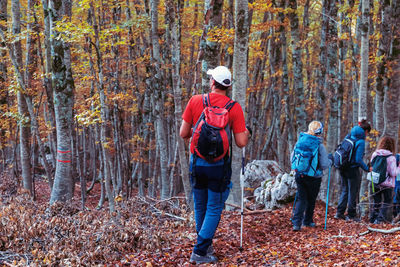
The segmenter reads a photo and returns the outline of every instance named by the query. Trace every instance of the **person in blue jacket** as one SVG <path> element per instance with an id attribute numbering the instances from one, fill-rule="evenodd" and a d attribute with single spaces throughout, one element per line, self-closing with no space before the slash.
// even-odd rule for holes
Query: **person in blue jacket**
<path id="1" fill-rule="evenodd" d="M 325 169 L 332 165 L 332 162 L 329 158 L 323 143 L 322 137 L 323 133 L 323 124 L 318 121 L 314 121 L 309 124 L 308 132 L 300 134 L 299 140 L 296 144 L 295 149 L 302 149 L 299 147 L 311 146 L 315 146 L 315 151 L 318 150 L 318 155 L 314 156 L 309 170 L 306 174 L 299 172 L 296 168 L 296 152 L 292 153 L 291 159 L 292 163 L 292 169 L 296 172 L 295 177 L 297 188 L 297 201 L 292 219 L 293 227 L 293 231 L 300 231 L 301 226 L 312 227 L 316 227 L 313 217 L 316 199 L 319 192 L 324 169 Z"/>
<path id="2" fill-rule="evenodd" d="M 340 169 L 341 183 L 341 193 L 335 217 L 336 219 L 340 219 L 357 221 L 361 220 L 357 217 L 356 208 L 361 181 L 361 176 L 359 168 L 367 172 L 373 169 L 363 162 L 363 158 L 365 150 L 365 139 L 371 128 L 370 124 L 364 120 L 358 126 L 354 126 L 349 135 L 345 137 L 356 141 L 355 143 L 350 161 L 350 166 Z M 347 216 L 344 215 L 346 211 L 347 208 Z"/>

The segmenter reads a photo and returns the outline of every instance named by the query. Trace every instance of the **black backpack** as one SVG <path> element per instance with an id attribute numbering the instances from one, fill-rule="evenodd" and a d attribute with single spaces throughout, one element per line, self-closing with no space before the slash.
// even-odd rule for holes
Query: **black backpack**
<path id="1" fill-rule="evenodd" d="M 387 177 L 387 158 L 392 155 L 389 155 L 385 156 L 375 156 L 371 163 L 371 165 L 373 169 L 371 175 L 372 176 L 371 179 L 374 184 L 378 185 L 385 181 Z"/>
<path id="2" fill-rule="evenodd" d="M 345 138 L 338 146 L 334 154 L 333 159 L 333 164 L 336 168 L 341 169 L 350 165 L 354 148 L 355 146 L 356 140 L 355 140 L 351 138 Z"/>

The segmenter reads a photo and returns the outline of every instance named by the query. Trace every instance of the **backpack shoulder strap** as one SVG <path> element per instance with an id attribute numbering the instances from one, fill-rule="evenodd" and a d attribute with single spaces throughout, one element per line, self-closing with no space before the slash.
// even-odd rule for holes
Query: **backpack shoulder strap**
<path id="1" fill-rule="evenodd" d="M 233 101 L 232 99 L 229 99 L 227 103 L 225 104 L 224 108 L 228 110 L 229 111 L 232 109 L 236 102 L 237 101 Z"/>
<path id="2" fill-rule="evenodd" d="M 203 104 L 203 108 L 208 107 L 212 106 L 211 105 L 210 100 L 210 95 L 208 94 L 203 94 L 202 96 Z"/>

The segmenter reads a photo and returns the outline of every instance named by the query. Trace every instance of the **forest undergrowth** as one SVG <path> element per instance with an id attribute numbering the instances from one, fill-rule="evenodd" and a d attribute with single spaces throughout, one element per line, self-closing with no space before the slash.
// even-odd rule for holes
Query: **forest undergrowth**
<path id="1" fill-rule="evenodd" d="M 23 192 L 17 189 L 18 185 L 3 174 L 0 178 L 0 266 L 92 266 L 96 265 L 117 266 L 190 266 L 189 259 L 196 236 L 192 214 L 188 212 L 182 198 L 175 198 L 164 201 L 135 197 L 128 200 L 119 202 L 118 213 L 110 214 L 107 207 L 97 211 L 96 207 L 100 194 L 98 185 L 88 194 L 87 210 L 81 211 L 78 188 L 75 200 L 67 205 L 56 204 L 50 208 L 48 203 L 49 195 L 48 184 L 44 181 L 36 181 L 37 200 L 33 201 Z M 292 203 L 281 209 L 245 216 L 244 221 L 243 250 L 239 250 L 240 238 L 240 213 L 236 211 L 224 211 L 221 221 L 214 240 L 214 246 L 219 262 L 216 266 L 378 266 L 400 266 L 400 232 L 385 234 L 373 231 L 368 231 L 368 227 L 379 228 L 365 222 L 348 222 L 334 219 L 335 210 L 332 206 L 328 211 L 327 230 L 324 230 L 325 206 L 321 201 L 315 209 L 316 228 L 304 228 L 299 232 L 293 232 L 290 221 Z M 384 224 L 378 227 L 384 229 L 394 229 L 400 225 Z M 255 205 L 249 202 L 248 209 Z"/>

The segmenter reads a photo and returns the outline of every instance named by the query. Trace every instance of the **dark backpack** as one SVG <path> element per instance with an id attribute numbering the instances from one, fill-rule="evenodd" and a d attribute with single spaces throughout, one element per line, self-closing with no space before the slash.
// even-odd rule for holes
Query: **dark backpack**
<path id="1" fill-rule="evenodd" d="M 236 102 L 230 99 L 222 108 L 214 106 L 211 106 L 209 93 L 202 96 L 204 110 L 194 127 L 191 141 L 191 145 L 194 149 L 194 153 L 201 158 L 211 163 L 221 160 L 228 153 L 232 138 L 231 133 L 229 116 L 229 112 Z"/>
<path id="2" fill-rule="evenodd" d="M 301 133 L 298 141 L 294 149 L 292 158 L 291 163 L 291 169 L 296 171 L 296 173 L 313 177 L 317 176 L 319 174 L 318 165 L 318 155 L 319 151 L 320 139 L 319 138 L 305 133 Z"/>
<path id="3" fill-rule="evenodd" d="M 389 155 L 385 156 L 375 156 L 371 163 L 371 165 L 373 169 L 371 173 L 371 176 L 370 181 L 377 185 L 378 185 L 385 181 L 387 177 L 387 158 L 392 155 Z"/>
<path id="4" fill-rule="evenodd" d="M 355 140 L 351 138 L 345 138 L 338 146 L 334 154 L 333 159 L 333 164 L 336 168 L 341 169 L 350 165 L 353 154 L 353 151 L 355 146 L 356 140 Z"/>

